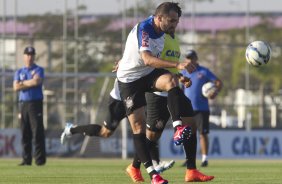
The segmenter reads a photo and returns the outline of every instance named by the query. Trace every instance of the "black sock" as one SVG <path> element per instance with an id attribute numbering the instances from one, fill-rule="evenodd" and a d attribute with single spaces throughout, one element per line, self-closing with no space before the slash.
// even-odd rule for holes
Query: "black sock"
<path id="1" fill-rule="evenodd" d="M 135 152 L 132 165 L 135 169 L 136 168 L 140 169 L 141 166 L 141 162 L 137 154 L 135 153 L 137 152 Z"/>
<path id="2" fill-rule="evenodd" d="M 174 87 L 168 91 L 167 103 L 169 111 L 171 115 L 172 120 L 173 122 L 179 120 L 181 120 L 181 116 L 180 112 L 181 108 L 181 94 L 180 96 L 181 91 L 179 87 Z"/>
<path id="3" fill-rule="evenodd" d="M 143 164 L 146 169 L 152 166 L 152 161 L 150 156 L 149 151 L 146 144 L 146 135 L 143 133 L 139 133 L 141 134 L 133 134 L 133 140 L 135 148 L 135 152 L 137 153 L 138 157 Z M 154 170 L 153 170 L 149 172 L 150 177 L 152 178 L 153 174 L 157 174 L 158 173 Z"/>
<path id="4" fill-rule="evenodd" d="M 184 149 L 186 156 L 187 169 L 196 169 L 196 160 L 197 144 L 197 137 L 195 132 L 194 134 L 192 134 L 190 138 L 187 140 L 183 142 Z"/>
<path id="5" fill-rule="evenodd" d="M 94 124 L 91 124 L 87 125 L 83 125 L 71 128 L 70 131 L 73 134 L 77 134 L 77 133 L 90 136 L 99 136 L 100 131 L 102 127 L 101 126 L 101 125 Z"/>
<path id="6" fill-rule="evenodd" d="M 152 141 L 148 139 L 146 139 L 147 141 L 147 146 L 149 150 L 150 154 L 152 160 L 154 160 L 159 164 L 160 161 L 159 150 L 158 146 L 158 142 Z"/>

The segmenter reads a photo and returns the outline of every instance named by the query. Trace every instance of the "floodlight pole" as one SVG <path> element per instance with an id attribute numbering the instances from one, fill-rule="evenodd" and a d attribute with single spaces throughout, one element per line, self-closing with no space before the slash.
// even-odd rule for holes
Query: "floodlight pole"
<path id="1" fill-rule="evenodd" d="M 192 4 L 191 9 L 192 7 L 191 12 L 191 32 L 192 34 L 191 33 L 192 41 L 192 45 L 194 48 L 195 42 L 195 19 L 196 5 L 195 0 L 192 0 L 191 2 Z"/>
<path id="2" fill-rule="evenodd" d="M 17 49 L 18 51 L 17 40 L 17 24 L 18 8 L 18 0 L 14 0 L 14 34 L 15 48 L 15 52 L 16 50 L 14 58 L 15 59 L 14 62 L 14 68 L 13 68 L 15 71 L 18 65 L 18 54 Z M 18 109 L 16 105 L 15 104 L 13 107 L 13 128 L 17 126 L 18 122 L 17 123 L 18 119 L 17 117 Z M 13 93 L 13 99 L 17 99 L 17 93 Z M 17 102 L 17 100 L 14 100 L 14 102 Z"/>
<path id="3" fill-rule="evenodd" d="M 246 43 L 248 44 L 250 41 L 250 0 L 245 1 L 247 2 L 246 15 L 246 26 L 245 35 Z M 246 61 L 245 74 L 245 89 L 248 90 L 249 90 L 250 86 L 249 85 L 249 65 Z"/>
<path id="4" fill-rule="evenodd" d="M 67 70 L 66 66 L 67 64 L 67 57 L 66 59 L 67 53 L 67 47 L 66 49 L 67 43 L 67 0 L 64 0 L 64 7 L 63 24 L 63 74 L 65 74 L 66 74 Z M 64 127 L 64 123 L 66 122 L 66 107 L 63 106 L 66 105 L 66 93 L 67 83 L 66 85 L 67 80 L 65 75 L 64 75 L 63 79 L 62 92 L 62 104 L 63 108 L 62 115 L 62 127 Z"/>
<path id="5" fill-rule="evenodd" d="M 245 34 L 246 44 L 248 45 L 250 41 L 250 0 L 247 0 L 246 3 L 247 3 L 246 8 L 246 27 Z M 245 87 L 246 93 L 248 93 L 250 89 L 250 76 L 249 72 L 250 68 L 249 64 L 246 61 L 245 63 Z M 251 129 L 251 115 L 248 110 L 248 107 L 246 107 L 245 114 L 245 129 L 248 131 L 252 130 Z M 247 106 L 250 104 L 246 103 Z"/>
<path id="6" fill-rule="evenodd" d="M 74 73 L 77 74 L 78 74 L 78 52 L 79 40 L 78 42 L 79 34 L 79 0 L 76 0 L 75 16 L 74 19 L 74 27 L 75 25 L 74 32 L 75 45 L 74 52 Z M 78 122 L 78 77 L 75 77 L 74 80 L 74 103 L 75 101 L 74 110 L 74 122 Z"/>
<path id="7" fill-rule="evenodd" d="M 125 120 L 123 121 L 122 122 L 122 151 L 122 159 L 126 159 L 128 157 L 127 153 L 127 149 L 128 141 L 127 143 L 128 138 L 127 131 L 127 121 Z M 125 48 L 126 34 L 126 0 L 123 0 L 122 3 L 122 20 L 123 24 L 122 31 L 122 53 Z"/>
<path id="8" fill-rule="evenodd" d="M 6 0 L 3 0 L 3 4 L 2 21 L 3 26 L 2 29 L 2 58 L 1 71 L 2 75 L 1 80 L 1 128 L 5 128 L 5 115 L 6 117 L 5 110 L 5 81 L 6 81 L 4 73 L 5 73 L 5 69 L 6 51 L 5 43 L 6 41 Z"/>

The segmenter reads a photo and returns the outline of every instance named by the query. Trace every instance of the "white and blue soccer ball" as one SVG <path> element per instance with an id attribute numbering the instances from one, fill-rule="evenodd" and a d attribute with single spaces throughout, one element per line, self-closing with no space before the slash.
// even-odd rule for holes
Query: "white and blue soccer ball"
<path id="1" fill-rule="evenodd" d="M 207 98 L 209 98 L 217 89 L 217 88 L 213 82 L 209 82 L 205 83 L 202 87 L 202 95 Z"/>
<path id="2" fill-rule="evenodd" d="M 246 54 L 245 54 L 247 62 L 251 65 L 254 66 L 259 66 L 264 65 L 268 63 L 271 57 L 271 49 L 268 43 L 261 41 L 254 41 L 249 44 L 246 50 Z"/>

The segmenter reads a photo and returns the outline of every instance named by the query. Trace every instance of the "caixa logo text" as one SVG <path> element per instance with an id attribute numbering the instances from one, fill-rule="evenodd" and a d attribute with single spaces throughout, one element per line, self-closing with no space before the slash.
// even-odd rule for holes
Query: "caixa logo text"
<path id="1" fill-rule="evenodd" d="M 259 137 L 235 137 L 232 142 L 232 150 L 235 155 L 247 155 L 266 156 L 281 156 L 281 145 L 278 138 L 276 137 L 263 137 L 257 136 Z"/>

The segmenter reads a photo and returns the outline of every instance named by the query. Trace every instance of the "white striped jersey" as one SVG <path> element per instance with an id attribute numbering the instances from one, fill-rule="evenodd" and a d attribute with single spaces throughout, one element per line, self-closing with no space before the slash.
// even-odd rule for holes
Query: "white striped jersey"
<path id="1" fill-rule="evenodd" d="M 164 33 L 158 33 L 154 30 L 153 25 L 153 21 L 154 17 L 150 16 L 145 20 L 135 26 L 128 35 L 123 56 L 119 64 L 119 67 L 117 73 L 117 77 L 119 81 L 126 83 L 132 82 L 142 77 L 147 75 L 155 69 L 149 66 L 145 66 L 144 62 L 141 58 L 140 52 L 145 51 L 151 51 L 152 55 L 159 58 L 164 47 L 165 35 Z"/>

